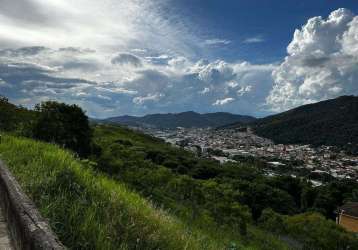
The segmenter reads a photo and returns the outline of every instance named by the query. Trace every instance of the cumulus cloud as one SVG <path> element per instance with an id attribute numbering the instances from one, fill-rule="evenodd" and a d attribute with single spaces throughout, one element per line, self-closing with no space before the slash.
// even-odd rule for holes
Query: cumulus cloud
<path id="1" fill-rule="evenodd" d="M 239 113 L 254 113 L 259 108 L 258 104 L 263 101 L 272 85 L 271 80 L 271 73 L 276 65 L 257 65 L 246 62 L 229 63 L 222 60 L 209 61 L 205 60 L 194 61 L 182 56 L 157 56 L 166 60 L 159 64 L 148 60 L 139 67 L 132 63 L 126 63 L 133 58 L 112 64 L 112 53 L 104 54 L 93 50 L 70 47 L 56 49 L 31 47 L 24 48 L 0 50 L 0 76 L 2 80 L 0 87 L 0 92 L 8 96 L 17 103 L 30 106 L 42 100 L 53 99 L 81 105 L 87 110 L 89 115 L 99 117 L 123 114 L 133 114 L 138 115 L 150 112 L 176 112 L 190 110 L 196 110 L 200 112 L 208 112 L 215 111 L 229 102 L 233 105 L 227 106 L 227 111 Z M 145 54 L 140 57 L 130 53 L 120 53 L 134 56 L 139 59 L 146 58 Z M 255 104 L 249 103 L 255 100 Z M 213 102 L 218 104 L 213 106 Z"/>
<path id="2" fill-rule="evenodd" d="M 169 15 L 165 11 L 169 1 L 155 0 L 92 1 L 82 0 L 75 1 L 65 0 L 60 1 L 30 0 L 17 1 L 2 0 L 0 11 L 0 93 L 9 97 L 13 102 L 31 107 L 41 101 L 51 99 L 79 104 L 92 116 L 99 117 L 123 114 L 141 115 L 145 113 L 166 112 L 176 112 L 190 110 L 205 112 L 215 111 L 220 105 L 212 106 L 217 100 L 234 99 L 230 105 L 226 106 L 228 111 L 240 113 L 253 113 L 272 85 L 270 77 L 274 65 L 256 65 L 241 61 L 229 63 L 224 60 L 202 60 L 203 55 L 214 58 L 208 47 L 213 47 L 231 44 L 229 40 L 217 38 L 209 39 L 201 37 L 194 24 L 182 18 L 178 18 L 174 12 Z M 237 94 L 241 88 L 245 89 L 248 85 L 253 88 L 244 95 Z M 249 103 L 256 99 L 255 104 Z"/>
<path id="3" fill-rule="evenodd" d="M 273 71 L 274 86 L 267 99 L 267 103 L 274 110 L 279 111 L 288 109 L 303 104 L 314 102 L 347 94 L 358 94 L 358 29 L 358 16 L 354 16 L 348 9 L 338 9 L 330 14 L 327 19 L 320 17 L 311 18 L 301 29 L 297 29 L 294 34 L 293 39 L 287 48 L 288 55 L 280 66 Z"/>
<path id="4" fill-rule="evenodd" d="M 227 111 L 237 113 L 260 115 L 270 110 L 280 111 L 306 103 L 322 100 L 344 94 L 358 94 L 358 18 L 347 10 L 340 9 L 332 13 L 328 18 L 316 17 L 311 19 L 301 28 L 296 31 L 292 40 L 287 49 L 287 57 L 281 62 L 269 64 L 255 64 L 245 61 L 226 61 L 208 53 L 209 60 L 204 60 L 200 52 L 208 51 L 208 46 L 229 44 L 231 41 L 220 39 L 199 39 L 195 34 L 191 33 L 183 23 L 164 18 L 158 5 L 165 1 L 114 1 L 94 2 L 87 5 L 81 0 L 75 2 L 67 0 L 59 1 L 32 0 L 22 1 L 31 3 L 32 17 L 25 22 L 23 17 L 16 14 L 22 12 L 28 14 L 21 5 L 14 5 L 13 1 L 5 0 L 6 8 L 0 8 L 0 93 L 7 96 L 16 103 L 30 106 L 43 100 L 53 99 L 78 104 L 87 110 L 90 116 L 103 117 L 122 114 L 141 115 L 146 113 L 167 112 L 177 112 L 191 110 L 200 112 Z M 261 42 L 263 37 L 246 38 L 246 43 Z"/>

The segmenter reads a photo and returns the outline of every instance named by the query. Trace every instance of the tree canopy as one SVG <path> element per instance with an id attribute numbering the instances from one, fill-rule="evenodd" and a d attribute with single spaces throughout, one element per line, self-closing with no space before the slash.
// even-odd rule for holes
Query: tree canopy
<path id="1" fill-rule="evenodd" d="M 76 105 L 69 105 L 52 101 L 48 101 L 37 105 L 35 109 L 39 114 L 33 129 L 33 133 L 34 137 L 41 140 L 58 144 L 66 148 L 68 148 L 76 152 L 81 156 L 87 156 L 91 151 L 92 131 L 90 127 L 88 118 L 82 109 Z"/>

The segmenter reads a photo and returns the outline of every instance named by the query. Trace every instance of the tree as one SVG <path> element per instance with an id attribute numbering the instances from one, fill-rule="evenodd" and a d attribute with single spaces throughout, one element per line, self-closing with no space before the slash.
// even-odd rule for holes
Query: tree
<path id="1" fill-rule="evenodd" d="M 284 216 L 279 214 L 275 212 L 270 208 L 264 209 L 258 221 L 260 226 L 268 231 L 279 234 L 285 233 L 285 231 Z"/>
<path id="2" fill-rule="evenodd" d="M 52 142 L 76 152 L 81 156 L 89 156 L 91 149 L 92 131 L 89 124 L 88 118 L 80 107 L 76 105 L 69 105 L 51 101 L 47 101 L 36 106 L 35 110 L 39 112 L 37 120 L 35 124 L 33 133 L 35 138 L 49 142 Z"/>
<path id="3" fill-rule="evenodd" d="M 297 215 L 285 217 L 285 221 L 284 223 L 286 227 L 288 235 L 299 241 L 303 244 L 303 249 L 325 249 L 329 250 L 344 249 L 358 249 L 358 241 L 356 237 L 352 234 L 347 232 L 333 221 L 325 218 L 320 214 L 316 213 L 305 213 Z"/>
<path id="4" fill-rule="evenodd" d="M 23 107 L 15 105 L 9 102 L 7 98 L 0 95 L 0 130 L 15 132 L 16 133 L 23 136 L 32 136 L 32 128 L 33 122 L 36 116 L 36 112 L 30 111 Z"/>

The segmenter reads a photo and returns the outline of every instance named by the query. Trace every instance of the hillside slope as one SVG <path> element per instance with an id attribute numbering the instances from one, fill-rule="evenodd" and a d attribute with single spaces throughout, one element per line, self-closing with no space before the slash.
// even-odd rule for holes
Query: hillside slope
<path id="1" fill-rule="evenodd" d="M 101 148 L 102 154 L 98 161 L 97 171 L 104 172 L 115 179 L 126 184 L 149 199 L 158 206 L 166 209 L 191 225 L 205 231 L 209 230 L 211 235 L 219 238 L 221 242 L 245 242 L 244 246 L 253 249 L 285 249 L 285 240 L 280 242 L 272 232 L 277 232 L 278 228 L 283 229 L 282 234 L 294 239 L 301 243 L 308 249 L 336 249 L 337 244 L 341 245 L 343 249 L 352 245 L 351 237 L 347 234 L 332 221 L 312 211 L 320 211 L 328 217 L 341 205 L 344 199 L 351 199 L 354 190 L 358 187 L 355 181 L 342 183 L 334 182 L 321 188 L 312 187 L 307 181 L 287 176 L 267 177 L 261 173 L 259 164 L 245 162 L 221 164 L 215 161 L 196 157 L 192 152 L 170 146 L 160 139 L 126 128 L 109 125 L 96 125 L 94 129 L 94 140 Z M 272 215 L 267 209 L 271 209 L 280 214 L 271 222 Z M 327 196 L 331 197 L 329 201 L 323 199 Z M 266 230 L 260 230 L 263 225 Z M 262 223 L 267 219 L 268 224 Z M 280 225 L 271 223 L 275 221 Z M 313 215 L 314 221 L 310 222 Z M 293 242 L 289 241 L 290 247 Z"/>
<path id="2" fill-rule="evenodd" d="M 282 113 L 257 120 L 253 125 L 254 130 L 258 135 L 272 139 L 277 143 L 297 143 L 317 145 L 333 145 L 347 150 L 353 153 L 358 153 L 358 97 L 352 96 L 343 96 L 338 98 L 302 106 Z"/>
<path id="3" fill-rule="evenodd" d="M 91 170 L 91 163 L 87 161 L 77 161 L 71 153 L 63 150 L 56 146 L 27 139 L 23 139 L 5 135 L 0 146 L 0 155 L 25 191 L 35 203 L 44 217 L 48 218 L 51 226 L 62 242 L 70 249 L 205 249 L 224 249 L 224 244 L 214 240 L 198 231 L 188 227 L 183 223 L 160 209 L 154 208 L 152 204 L 137 194 L 128 190 L 125 186 Z"/>
<path id="4" fill-rule="evenodd" d="M 222 112 L 202 114 L 190 111 L 189 112 L 162 114 L 152 114 L 141 117 L 129 116 L 122 116 L 109 118 L 103 121 L 109 122 L 132 126 L 145 126 L 161 128 L 192 127 L 216 127 L 237 122 L 242 123 L 246 123 L 251 122 L 255 120 L 255 118 L 250 116 L 245 116 Z"/>

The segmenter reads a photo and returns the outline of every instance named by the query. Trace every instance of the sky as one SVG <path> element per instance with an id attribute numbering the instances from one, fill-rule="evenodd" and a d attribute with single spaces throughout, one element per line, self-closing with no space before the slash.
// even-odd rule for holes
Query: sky
<path id="1" fill-rule="evenodd" d="M 358 2 L 354 0 L 294 0 L 290 1 L 272 0 L 114 0 L 0 0 L 0 94 L 7 97 L 14 103 L 30 108 L 43 101 L 55 100 L 81 106 L 89 116 L 99 118 L 122 115 L 141 115 L 153 113 L 181 112 L 191 110 L 202 113 L 222 111 L 259 117 L 288 110 L 301 105 L 346 95 L 358 95 Z"/>

